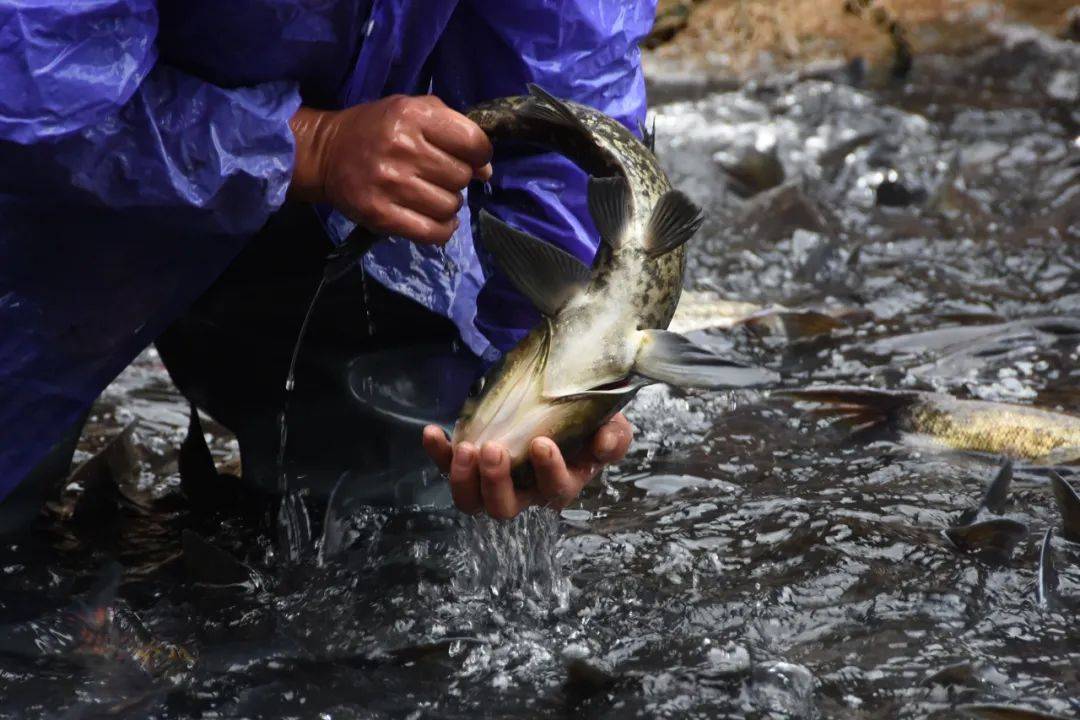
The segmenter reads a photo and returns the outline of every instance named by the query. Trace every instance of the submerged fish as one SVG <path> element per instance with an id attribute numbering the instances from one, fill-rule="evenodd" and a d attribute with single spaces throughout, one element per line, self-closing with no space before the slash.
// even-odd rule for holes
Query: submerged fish
<path id="1" fill-rule="evenodd" d="M 1080 418 L 1031 406 L 974 400 L 961 400 L 940 393 L 913 391 L 896 391 L 861 387 L 822 386 L 782 392 L 783 396 L 828 406 L 826 412 L 850 419 L 859 430 L 887 423 L 912 439 L 949 449 L 992 453 L 1043 464 L 1067 464 L 1080 462 Z"/>
<path id="2" fill-rule="evenodd" d="M 775 335 L 794 340 L 822 335 L 844 327 L 850 322 L 865 318 L 867 314 L 850 308 L 810 309 L 793 309 L 781 305 L 763 306 L 748 302 L 727 300 L 714 293 L 706 291 L 683 291 L 679 304 L 667 329 L 682 333 L 706 329 L 728 329 L 743 326 L 760 335 Z"/>
<path id="3" fill-rule="evenodd" d="M 588 107 L 562 101 L 531 85 L 529 96 L 500 99 L 474 108 L 468 115 L 497 143 L 504 139 L 537 144 L 561 152 L 589 173 L 588 204 L 602 241 L 592 268 L 556 247 L 514 229 L 484 211 L 478 216 L 479 238 L 502 270 L 542 313 L 544 320 L 482 378 L 465 404 L 455 428 L 454 443 L 497 441 L 508 447 L 517 482 L 528 483 L 527 445 L 537 436 L 551 436 L 566 453 L 573 452 L 646 383 L 664 382 L 686 387 L 744 387 L 773 381 L 775 373 L 718 358 L 667 329 L 679 299 L 685 262 L 683 246 L 703 222 L 698 208 L 682 193 L 673 189 L 651 150 L 618 122 Z"/>

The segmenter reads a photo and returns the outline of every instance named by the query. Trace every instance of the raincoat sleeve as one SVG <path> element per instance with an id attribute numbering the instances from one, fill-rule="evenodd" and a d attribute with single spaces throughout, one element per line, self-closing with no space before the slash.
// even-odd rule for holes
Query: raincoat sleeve
<path id="1" fill-rule="evenodd" d="M 525 93 L 527 83 L 536 83 L 556 96 L 587 104 L 621 121 L 639 135 L 639 123 L 644 123 L 646 107 L 645 86 L 638 43 L 650 30 L 655 12 L 654 0 L 568 0 L 557 3 L 492 0 L 464 0 L 451 20 L 436 58 L 433 90 L 456 107 L 465 108 L 484 99 Z M 482 207 L 523 231 L 553 243 L 590 263 L 596 250 L 597 233 L 587 210 L 586 175 L 563 156 L 524 148 L 496 148 L 490 192 L 470 192 L 470 205 L 474 215 Z M 500 350 L 511 347 L 538 319 L 530 304 L 511 288 L 507 280 L 484 267 L 488 278 L 478 300 L 476 325 Z"/>
<path id="2" fill-rule="evenodd" d="M 149 211 L 159 220 L 213 233 L 243 234 L 256 230 L 283 200 L 291 172 L 294 148 L 288 121 L 300 102 L 295 83 L 278 82 L 233 89 L 220 88 L 158 62 L 155 44 L 158 16 L 154 0 L 18 1 L 0 3 L 0 175 L 0 194 L 51 196 L 65 203 Z"/>

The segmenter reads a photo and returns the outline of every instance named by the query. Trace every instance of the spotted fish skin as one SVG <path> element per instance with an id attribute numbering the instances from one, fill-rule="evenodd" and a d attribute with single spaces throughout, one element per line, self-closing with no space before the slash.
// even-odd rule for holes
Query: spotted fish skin
<path id="1" fill-rule="evenodd" d="M 921 393 L 907 411 L 900 414 L 897 425 L 904 431 L 930 436 L 950 448 L 997 454 L 1020 459 L 1057 464 L 1080 462 L 1080 418 L 1034 407 L 1015 404 L 956 399 L 939 393 Z"/>

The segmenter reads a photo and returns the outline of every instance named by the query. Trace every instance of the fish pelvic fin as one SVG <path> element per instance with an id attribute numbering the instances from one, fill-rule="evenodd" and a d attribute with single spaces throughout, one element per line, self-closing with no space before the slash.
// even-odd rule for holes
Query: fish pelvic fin
<path id="1" fill-rule="evenodd" d="M 618 176 L 607 178 L 590 178 L 588 184 L 588 206 L 590 214 L 599 232 L 601 241 L 612 247 L 617 246 L 632 212 L 632 194 L 625 178 Z"/>
<path id="2" fill-rule="evenodd" d="M 478 216 L 481 243 L 493 255 L 500 270 L 506 274 L 517 289 L 530 299 L 540 312 L 549 317 L 556 315 L 566 302 L 586 284 L 591 274 L 591 269 L 572 255 L 552 245 L 511 227 L 483 209 Z"/>
<path id="3" fill-rule="evenodd" d="M 645 250 L 647 255 L 652 258 L 658 257 L 679 247 L 689 240 L 700 227 L 704 219 L 699 207 L 695 204 L 683 192 L 676 190 L 669 190 L 659 200 L 653 210 L 645 237 Z"/>
<path id="4" fill-rule="evenodd" d="M 638 374 L 652 380 L 684 388 L 721 389 L 742 388 L 764 385 L 776 382 L 779 378 L 778 374 L 767 369 L 726 359 L 695 344 L 679 334 L 664 330 L 651 329 L 642 331 L 642 340 L 638 350 L 633 370 Z"/>

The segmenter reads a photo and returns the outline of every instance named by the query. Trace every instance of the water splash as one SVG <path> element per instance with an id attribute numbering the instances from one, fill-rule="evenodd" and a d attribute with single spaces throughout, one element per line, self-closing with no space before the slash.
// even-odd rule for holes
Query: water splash
<path id="1" fill-rule="evenodd" d="M 470 596 L 481 594 L 515 603 L 542 612 L 567 608 L 569 603 L 570 582 L 559 551 L 560 527 L 559 514 L 544 508 L 530 508 L 511 521 L 497 521 L 484 516 L 474 516 L 465 521 L 461 542 L 452 560 L 455 571 L 453 582 L 455 590 L 460 594 Z"/>

